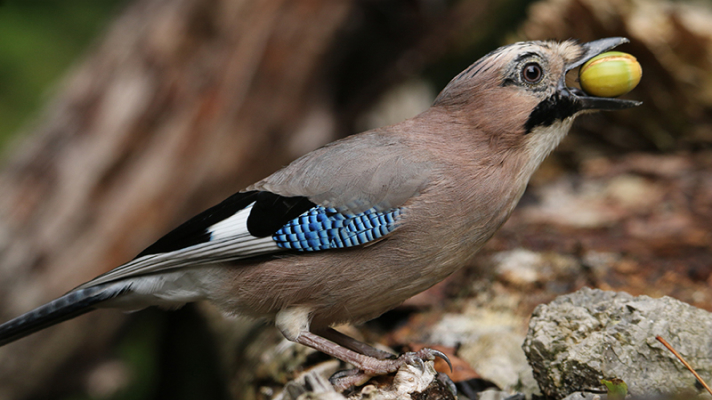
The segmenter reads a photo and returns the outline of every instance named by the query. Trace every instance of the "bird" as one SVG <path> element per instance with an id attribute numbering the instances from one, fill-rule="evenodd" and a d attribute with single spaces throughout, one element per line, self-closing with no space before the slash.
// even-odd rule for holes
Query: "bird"
<path id="1" fill-rule="evenodd" d="M 566 75 L 591 58 L 628 41 L 620 36 L 583 43 L 574 40 L 520 42 L 501 47 L 482 57 L 450 81 L 427 110 L 408 120 L 343 138 L 315 150 L 194 217 L 163 236 L 130 261 L 69 291 L 63 296 L 0 325 L 0 347 L 58 323 L 98 308 L 140 309 L 151 306 L 174 308 L 190 302 L 210 301 L 228 315 L 243 315 L 272 322 L 287 340 L 313 348 L 355 366 L 336 377 L 342 387 L 363 382 L 373 376 L 392 373 L 405 364 L 446 356 L 436 350 L 426 349 L 396 356 L 358 341 L 332 328 L 339 323 L 359 323 L 373 319 L 439 282 L 467 264 L 510 216 L 535 170 L 566 135 L 576 116 L 599 110 L 621 110 L 642 104 L 633 100 L 590 96 L 580 89 L 566 85 Z"/>

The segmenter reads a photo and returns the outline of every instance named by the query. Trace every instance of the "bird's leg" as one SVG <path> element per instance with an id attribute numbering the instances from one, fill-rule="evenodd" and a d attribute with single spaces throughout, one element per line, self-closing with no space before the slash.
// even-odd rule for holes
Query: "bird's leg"
<path id="1" fill-rule="evenodd" d="M 295 307 L 281 310 L 277 315 L 275 321 L 276 326 L 288 340 L 310 347 L 355 366 L 361 372 L 342 374 L 339 380 L 344 379 L 344 382 L 340 382 L 335 386 L 343 388 L 364 383 L 372 376 L 383 375 L 395 372 L 406 363 L 415 365 L 425 360 L 432 360 L 436 357 L 440 357 L 450 364 L 449 360 L 446 355 L 439 351 L 425 348 L 415 352 L 405 353 L 394 359 L 382 359 L 369 355 L 362 354 L 309 330 L 309 316 L 311 309 L 307 307 Z M 337 342 L 349 338 L 347 345 L 352 345 L 357 341 L 342 334 L 326 333 L 332 337 L 336 337 Z M 367 346 L 362 343 L 360 347 Z"/>
<path id="2" fill-rule="evenodd" d="M 313 348 L 331 356 L 354 365 L 357 369 L 363 372 L 363 377 L 367 379 L 372 376 L 383 375 L 395 372 L 402 366 L 406 364 L 416 364 L 420 360 L 434 360 L 436 356 L 443 359 L 449 364 L 451 363 L 445 354 L 439 351 L 425 348 L 418 351 L 405 353 L 394 359 L 379 359 L 375 357 L 362 354 L 331 341 L 310 331 L 302 331 L 295 339 L 296 342 Z"/>
<path id="3" fill-rule="evenodd" d="M 361 354 L 381 360 L 394 359 L 398 357 L 393 354 L 376 348 L 352 338 L 351 337 L 331 328 L 327 328 L 327 329 L 316 331 L 316 334 L 337 344 Z"/>
<path id="4" fill-rule="evenodd" d="M 363 371 L 372 376 L 379 375 L 384 375 L 396 371 L 403 363 L 399 359 L 383 360 L 357 352 L 327 339 L 315 333 L 308 331 L 304 331 L 296 338 L 296 342 L 313 348 L 317 350 L 351 364 Z"/>

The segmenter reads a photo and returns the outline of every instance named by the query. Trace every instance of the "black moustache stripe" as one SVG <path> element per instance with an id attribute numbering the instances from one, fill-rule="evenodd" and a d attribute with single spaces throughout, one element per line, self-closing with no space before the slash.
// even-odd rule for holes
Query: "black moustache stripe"
<path id="1" fill-rule="evenodd" d="M 560 121 L 572 116 L 582 109 L 572 96 L 563 96 L 558 92 L 539 103 L 531 112 L 525 124 L 525 134 L 530 133 L 534 128 L 551 126 L 555 122 Z"/>

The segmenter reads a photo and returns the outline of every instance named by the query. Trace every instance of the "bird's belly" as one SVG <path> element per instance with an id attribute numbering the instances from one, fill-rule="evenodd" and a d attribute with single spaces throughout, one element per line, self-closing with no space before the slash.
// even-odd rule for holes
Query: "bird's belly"
<path id="1" fill-rule="evenodd" d="M 376 317 L 400 304 L 405 300 L 439 282 L 462 265 L 437 251 L 414 254 L 417 243 L 406 245 L 395 240 L 386 240 L 374 245 L 355 249 L 337 250 L 286 257 L 252 265 L 237 265 L 219 269 L 229 276 L 219 281 L 229 282 L 213 292 L 210 299 L 226 312 L 251 316 L 273 318 L 280 310 L 290 307 L 305 306 L 311 309 L 312 326 L 316 328 L 343 322 L 362 322 Z"/>

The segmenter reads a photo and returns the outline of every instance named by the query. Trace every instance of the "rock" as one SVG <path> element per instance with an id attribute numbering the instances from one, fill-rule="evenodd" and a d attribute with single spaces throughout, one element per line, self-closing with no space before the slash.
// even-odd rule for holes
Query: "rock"
<path id="1" fill-rule="evenodd" d="M 608 202 L 605 190 L 605 180 L 587 180 L 583 181 L 572 175 L 566 175 L 549 184 L 536 188 L 532 191 L 538 199 L 537 203 L 523 206 L 521 212 L 524 221 L 533 224 L 552 224 L 577 228 L 592 229 L 609 227 L 620 221 L 621 215 L 620 210 L 613 208 Z"/>
<path id="2" fill-rule="evenodd" d="M 552 252 L 542 253 L 520 248 L 504 251 L 493 255 L 491 262 L 498 280 L 521 289 L 529 289 L 536 285 L 543 285 L 555 279 L 580 273 L 580 266 L 575 258 Z"/>
<path id="3" fill-rule="evenodd" d="M 520 287 L 530 286 L 543 280 L 543 278 L 548 278 L 547 274 L 542 274 L 541 271 L 542 258 L 540 254 L 524 249 L 519 248 L 509 251 L 503 252 L 496 254 L 492 257 L 496 266 L 494 269 L 495 273 L 500 280 Z"/>
<path id="4" fill-rule="evenodd" d="M 607 182 L 604 191 L 605 195 L 610 202 L 631 212 L 636 212 L 647 211 L 651 209 L 661 201 L 665 192 L 661 186 L 650 181 L 640 176 L 631 174 L 623 174 L 612 178 Z"/>
<path id="5" fill-rule="evenodd" d="M 472 366 L 480 375 L 507 390 L 522 389 L 523 384 L 527 379 L 531 380 L 532 373 L 526 362 L 526 358 L 521 349 L 522 337 L 512 332 L 501 332 L 497 334 L 491 333 L 482 335 L 475 341 L 462 344 L 458 354 L 464 359 L 469 361 Z"/>
<path id="6" fill-rule="evenodd" d="M 562 296 L 547 305 L 539 305 L 533 315 L 523 348 L 542 392 L 551 397 L 559 399 L 582 389 L 601 389 L 600 378 L 618 377 L 626 382 L 630 393 L 635 396 L 679 392 L 697 393 L 695 377 L 654 337 L 660 336 L 667 340 L 697 371 L 705 380 L 710 381 L 712 376 L 712 314 L 669 297 L 654 299 L 646 296 L 634 297 L 624 292 L 608 292 L 584 288 L 573 294 Z"/>
<path id="7" fill-rule="evenodd" d="M 533 379 L 532 372 L 521 347 L 524 337 L 520 327 L 521 318 L 505 307 L 494 309 L 487 309 L 472 305 L 460 314 L 445 314 L 439 323 L 432 327 L 427 342 L 458 348 L 457 356 L 465 361 L 484 379 L 492 382 L 506 392 L 519 391 L 529 394 L 538 393 L 538 389 Z M 498 301 L 510 302 L 499 297 Z M 502 298 L 507 295 L 502 293 Z"/>

